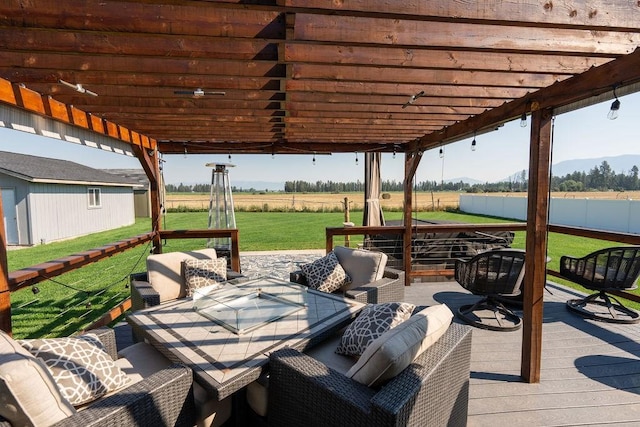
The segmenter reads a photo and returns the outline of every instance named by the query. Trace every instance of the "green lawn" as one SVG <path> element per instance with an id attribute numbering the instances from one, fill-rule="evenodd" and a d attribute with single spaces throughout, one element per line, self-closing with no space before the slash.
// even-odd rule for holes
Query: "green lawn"
<path id="1" fill-rule="evenodd" d="M 130 273 L 146 270 L 144 261 L 150 250 L 150 244 L 145 244 L 133 249 L 47 281 L 38 284 L 39 293 L 35 294 L 29 288 L 12 293 L 12 316 L 14 335 L 18 338 L 70 335 L 90 324 L 129 295 L 128 278 Z M 325 227 L 341 227 L 345 217 L 340 213 L 320 213 L 236 212 L 241 251 L 301 249 L 323 249 L 325 245 Z M 26 267 L 127 238 L 150 230 L 150 219 L 139 219 L 134 225 L 62 242 L 9 251 L 8 258 L 10 271 Z M 611 246 L 612 242 L 555 234 L 549 235 L 549 268 L 559 270 L 559 258 L 565 254 L 581 256 L 600 248 Z M 205 212 L 194 213 L 169 213 L 163 221 L 163 229 L 205 229 L 209 215 Z M 473 223 L 513 222 L 488 217 L 442 212 L 420 212 L 418 219 L 437 219 Z M 170 240 L 165 243 L 164 251 L 175 251 L 202 248 L 207 244 L 205 239 Z M 525 232 L 517 232 L 513 247 L 525 248 Z M 401 219 L 402 212 L 384 213 L 387 220 Z M 355 224 L 361 224 L 362 212 L 352 212 L 351 219 Z M 553 281 L 562 281 L 554 277 Z"/>

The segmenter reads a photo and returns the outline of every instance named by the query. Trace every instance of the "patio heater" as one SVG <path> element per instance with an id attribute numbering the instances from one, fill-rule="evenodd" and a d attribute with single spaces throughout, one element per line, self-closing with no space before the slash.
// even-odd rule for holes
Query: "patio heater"
<path id="1" fill-rule="evenodd" d="M 211 179 L 208 224 L 208 229 L 221 229 L 236 228 L 235 214 L 232 193 L 229 178 L 229 168 L 236 166 L 228 163 L 209 163 L 205 165 L 212 168 L 212 175 Z M 219 257 L 227 257 L 227 262 L 230 266 L 231 252 L 231 238 L 210 238 L 207 243 L 207 247 L 215 249 Z"/>

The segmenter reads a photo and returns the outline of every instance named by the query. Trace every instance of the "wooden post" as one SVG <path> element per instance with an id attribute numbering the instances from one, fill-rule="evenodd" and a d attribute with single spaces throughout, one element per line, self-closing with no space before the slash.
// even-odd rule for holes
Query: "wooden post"
<path id="1" fill-rule="evenodd" d="M 2 200 L 0 195 L 0 329 L 10 334 L 12 333 L 11 314 L 10 290 L 8 282 L 7 242 L 6 235 L 6 231 L 4 226 Z"/>
<path id="2" fill-rule="evenodd" d="M 403 186 L 404 196 L 404 210 L 403 214 L 404 220 L 403 249 L 403 266 L 405 273 L 405 286 L 410 286 L 412 277 L 412 265 L 411 261 L 412 243 L 412 190 L 413 192 L 412 184 L 417 168 L 421 159 L 422 153 L 419 151 L 411 153 L 405 153 L 405 173 Z"/>
<path id="3" fill-rule="evenodd" d="M 543 300 L 544 286 L 546 282 L 546 267 L 548 211 L 550 180 L 549 172 L 550 168 L 552 125 L 552 109 L 536 110 L 532 115 L 532 124 L 530 146 L 529 177 L 527 217 L 526 251 L 523 305 L 523 342 L 521 358 L 521 375 L 524 380 L 530 383 L 540 383 L 542 344 Z"/>
<path id="4" fill-rule="evenodd" d="M 350 220 L 350 210 L 348 197 L 344 197 L 344 218 L 345 220 L 344 225 L 345 227 L 349 225 L 350 225 L 351 221 Z M 345 247 L 350 247 L 350 237 L 348 234 L 344 236 L 344 241 Z"/>

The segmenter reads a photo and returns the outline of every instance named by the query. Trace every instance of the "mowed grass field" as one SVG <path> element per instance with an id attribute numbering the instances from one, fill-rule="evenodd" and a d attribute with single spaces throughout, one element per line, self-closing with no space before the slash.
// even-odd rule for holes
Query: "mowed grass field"
<path id="1" fill-rule="evenodd" d="M 362 210 L 364 203 L 364 197 L 362 193 L 302 193 L 264 192 L 259 193 L 233 193 L 234 204 L 237 210 L 265 211 L 270 210 L 286 210 L 333 211 L 344 208 L 345 197 L 351 210 Z M 414 192 L 413 208 L 422 211 L 459 207 L 460 192 Z M 209 194 L 201 193 L 167 193 L 166 208 L 173 209 L 183 207 L 206 210 L 209 205 Z M 552 192 L 552 198 L 629 199 L 640 200 L 640 191 L 626 192 L 609 192 Z M 403 205 L 403 192 L 388 192 L 389 199 L 380 198 L 383 210 L 401 210 Z M 511 193 L 488 193 L 488 195 L 498 195 L 506 197 L 526 197 L 527 192 L 513 192 Z"/>

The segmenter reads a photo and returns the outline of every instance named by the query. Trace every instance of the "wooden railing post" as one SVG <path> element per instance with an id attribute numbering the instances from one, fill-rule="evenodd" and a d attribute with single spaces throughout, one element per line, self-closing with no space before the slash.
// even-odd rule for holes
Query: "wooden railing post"
<path id="1" fill-rule="evenodd" d="M 549 202 L 551 143 L 552 109 L 533 111 L 530 147 L 530 156 L 526 244 L 525 272 L 523 299 L 523 343 L 521 357 L 521 375 L 526 382 L 533 383 L 540 382 L 542 347 L 543 295 L 546 282 L 546 265 L 548 230 L 548 206 Z"/>
<path id="2" fill-rule="evenodd" d="M 11 314 L 11 309 L 10 292 L 8 274 L 7 249 L 6 231 L 4 226 L 2 200 L 0 195 L 0 329 L 10 334 L 12 333 Z"/>

